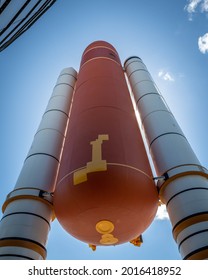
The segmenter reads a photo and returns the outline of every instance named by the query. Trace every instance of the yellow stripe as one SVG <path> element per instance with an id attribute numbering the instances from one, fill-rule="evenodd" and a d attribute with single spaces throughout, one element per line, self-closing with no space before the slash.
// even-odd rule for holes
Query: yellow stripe
<path id="1" fill-rule="evenodd" d="M 8 246 L 13 247 L 11 246 L 17 247 L 21 247 L 26 248 L 32 250 L 36 252 L 40 255 L 41 255 L 43 259 L 46 259 L 46 250 L 37 244 L 32 242 L 32 241 L 23 240 L 13 239 L 8 239 L 4 240 L 0 240 L 0 247 L 4 247 Z"/>
<path id="2" fill-rule="evenodd" d="M 175 180 L 177 178 L 178 178 L 190 175 L 195 175 L 204 177 L 208 179 L 208 174 L 205 173 L 205 172 L 198 170 L 199 171 L 195 170 L 191 170 L 189 171 L 185 171 L 174 175 L 168 178 L 161 186 L 159 190 L 159 195 L 160 199 L 164 205 L 165 203 L 163 199 L 163 194 L 165 190 L 165 186 L 166 188 L 170 183 L 171 182 Z M 178 167 L 187 166 L 185 165 L 181 165 L 174 167 L 174 169 Z M 169 171 L 173 169 L 171 169 L 166 172 L 167 174 L 168 172 Z"/>
<path id="3" fill-rule="evenodd" d="M 9 195 L 17 191 L 24 189 L 29 190 L 27 189 L 35 190 L 33 189 L 40 191 L 40 189 L 36 188 L 23 188 L 16 189 L 11 192 L 7 195 L 7 198 L 5 202 L 3 203 L 2 208 L 2 213 L 4 213 L 7 206 L 12 202 L 16 200 L 23 199 L 31 199 L 39 201 L 45 204 L 51 208 L 52 214 L 52 221 L 56 218 L 55 215 L 54 211 L 53 204 L 47 200 L 41 197 L 34 195 L 24 194 L 26 195 L 16 195 L 12 197 L 8 197 L 11 196 Z"/>
<path id="4" fill-rule="evenodd" d="M 14 201 L 16 200 L 23 199 L 32 199 L 40 201 L 44 203 L 49 206 L 50 206 L 50 207 L 53 211 L 53 205 L 48 201 L 40 197 L 35 196 L 31 195 L 17 195 L 19 196 L 15 196 L 10 198 L 5 201 L 2 207 L 2 212 L 4 213 L 5 210 L 8 205 L 9 204 Z"/>
<path id="5" fill-rule="evenodd" d="M 208 259 L 208 249 L 204 249 L 206 250 L 203 250 L 194 254 L 187 258 L 185 259 L 188 260 L 201 260 Z"/>
<path id="6" fill-rule="evenodd" d="M 206 214 L 200 214 L 189 218 L 178 224 L 179 225 L 175 227 L 173 231 L 173 235 L 175 240 L 177 239 L 178 234 L 186 228 L 194 224 L 206 221 L 208 221 L 208 214 L 204 213 Z"/>

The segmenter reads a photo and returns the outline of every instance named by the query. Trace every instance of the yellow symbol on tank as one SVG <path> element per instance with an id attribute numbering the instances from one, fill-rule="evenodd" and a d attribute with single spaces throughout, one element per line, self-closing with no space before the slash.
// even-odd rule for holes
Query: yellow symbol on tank
<path id="1" fill-rule="evenodd" d="M 100 243 L 104 245 L 112 245 L 118 242 L 118 240 L 112 233 L 114 229 L 114 224 L 111 222 L 107 220 L 101 220 L 103 221 L 99 221 L 96 225 L 96 231 L 102 234 L 101 236 Z"/>
<path id="2" fill-rule="evenodd" d="M 102 236 L 102 237 L 100 241 L 101 244 L 106 245 L 112 245 L 118 242 L 118 239 L 113 236 L 113 234 L 105 234 L 103 235 Z"/>
<path id="3" fill-rule="evenodd" d="M 88 162 L 86 166 L 86 167 L 83 168 L 74 172 L 73 177 L 73 181 L 74 185 L 80 184 L 81 183 L 87 181 L 87 174 L 89 173 L 101 171 L 106 171 L 107 169 L 107 164 L 106 160 L 102 160 L 102 144 L 104 140 L 109 140 L 109 136 L 106 134 L 102 134 L 97 136 L 99 137 L 95 140 L 90 142 L 90 143 L 92 146 L 92 161 Z"/>

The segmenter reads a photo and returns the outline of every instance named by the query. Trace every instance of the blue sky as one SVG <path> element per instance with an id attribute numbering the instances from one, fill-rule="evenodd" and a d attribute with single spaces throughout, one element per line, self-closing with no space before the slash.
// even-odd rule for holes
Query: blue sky
<path id="1" fill-rule="evenodd" d="M 0 184 L 1 193 L 0 204 L 2 204 L 7 194 L 13 189 L 21 168 L 45 109 L 60 71 L 66 67 L 73 67 L 78 70 L 82 53 L 87 45 L 96 40 L 105 40 L 112 44 L 118 50 L 122 62 L 130 56 L 135 55 L 141 57 L 148 68 L 166 101 L 171 109 L 203 166 L 208 167 L 208 154 L 207 150 L 208 136 L 208 129 L 206 123 L 208 119 L 208 112 L 207 108 L 208 100 L 208 81 L 207 77 L 208 63 L 208 0 L 202 0 L 187 1 L 183 0 L 130 0 L 126 1 L 108 0 L 102 1 L 92 0 L 84 1 L 58 0 L 51 9 L 24 34 L 0 54 L 0 101 L 1 161 Z M 63 230 L 56 220 L 53 222 L 48 242 L 48 259 L 180 259 L 177 247 L 172 237 L 170 221 L 160 215 L 143 235 L 144 243 L 140 249 L 130 244 L 126 244 L 113 247 L 100 247 L 94 252 L 85 244 L 73 238 Z"/>

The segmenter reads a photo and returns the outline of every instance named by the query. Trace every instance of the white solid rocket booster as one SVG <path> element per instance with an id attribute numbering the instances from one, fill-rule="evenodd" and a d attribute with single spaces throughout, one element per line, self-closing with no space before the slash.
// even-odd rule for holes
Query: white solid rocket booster
<path id="1" fill-rule="evenodd" d="M 158 177 L 162 176 L 164 180 L 158 180 L 159 193 L 161 201 L 166 204 L 167 209 L 173 228 L 173 235 L 183 259 L 208 259 L 208 172 L 200 163 L 189 144 L 181 129 L 170 111 L 165 104 L 146 67 L 139 57 L 131 57 L 124 62 L 124 65 L 141 119 L 142 124 L 156 171 Z"/>
<path id="2" fill-rule="evenodd" d="M 0 223 L 0 259 L 46 259 L 46 251 L 45 246 L 50 228 L 50 223 L 53 219 L 52 194 L 54 190 L 58 173 L 69 115 L 72 97 L 77 75 L 76 71 L 72 68 L 65 68 L 60 74 L 45 112 L 25 161 L 17 182 L 13 191 L 9 193 L 3 206 L 3 217 Z"/>

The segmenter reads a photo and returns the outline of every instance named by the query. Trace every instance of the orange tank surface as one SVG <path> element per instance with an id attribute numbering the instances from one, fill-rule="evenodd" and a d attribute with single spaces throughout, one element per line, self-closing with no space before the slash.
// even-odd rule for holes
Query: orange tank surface
<path id="1" fill-rule="evenodd" d="M 64 229 L 76 238 L 93 245 L 116 245 L 135 239 L 150 225 L 157 211 L 158 201 L 157 191 L 153 181 L 150 167 L 136 118 L 123 71 L 118 54 L 113 46 L 103 41 L 98 41 L 89 45 L 84 52 L 82 59 L 74 96 L 58 179 L 56 190 L 54 194 L 54 207 L 56 216 Z"/>

